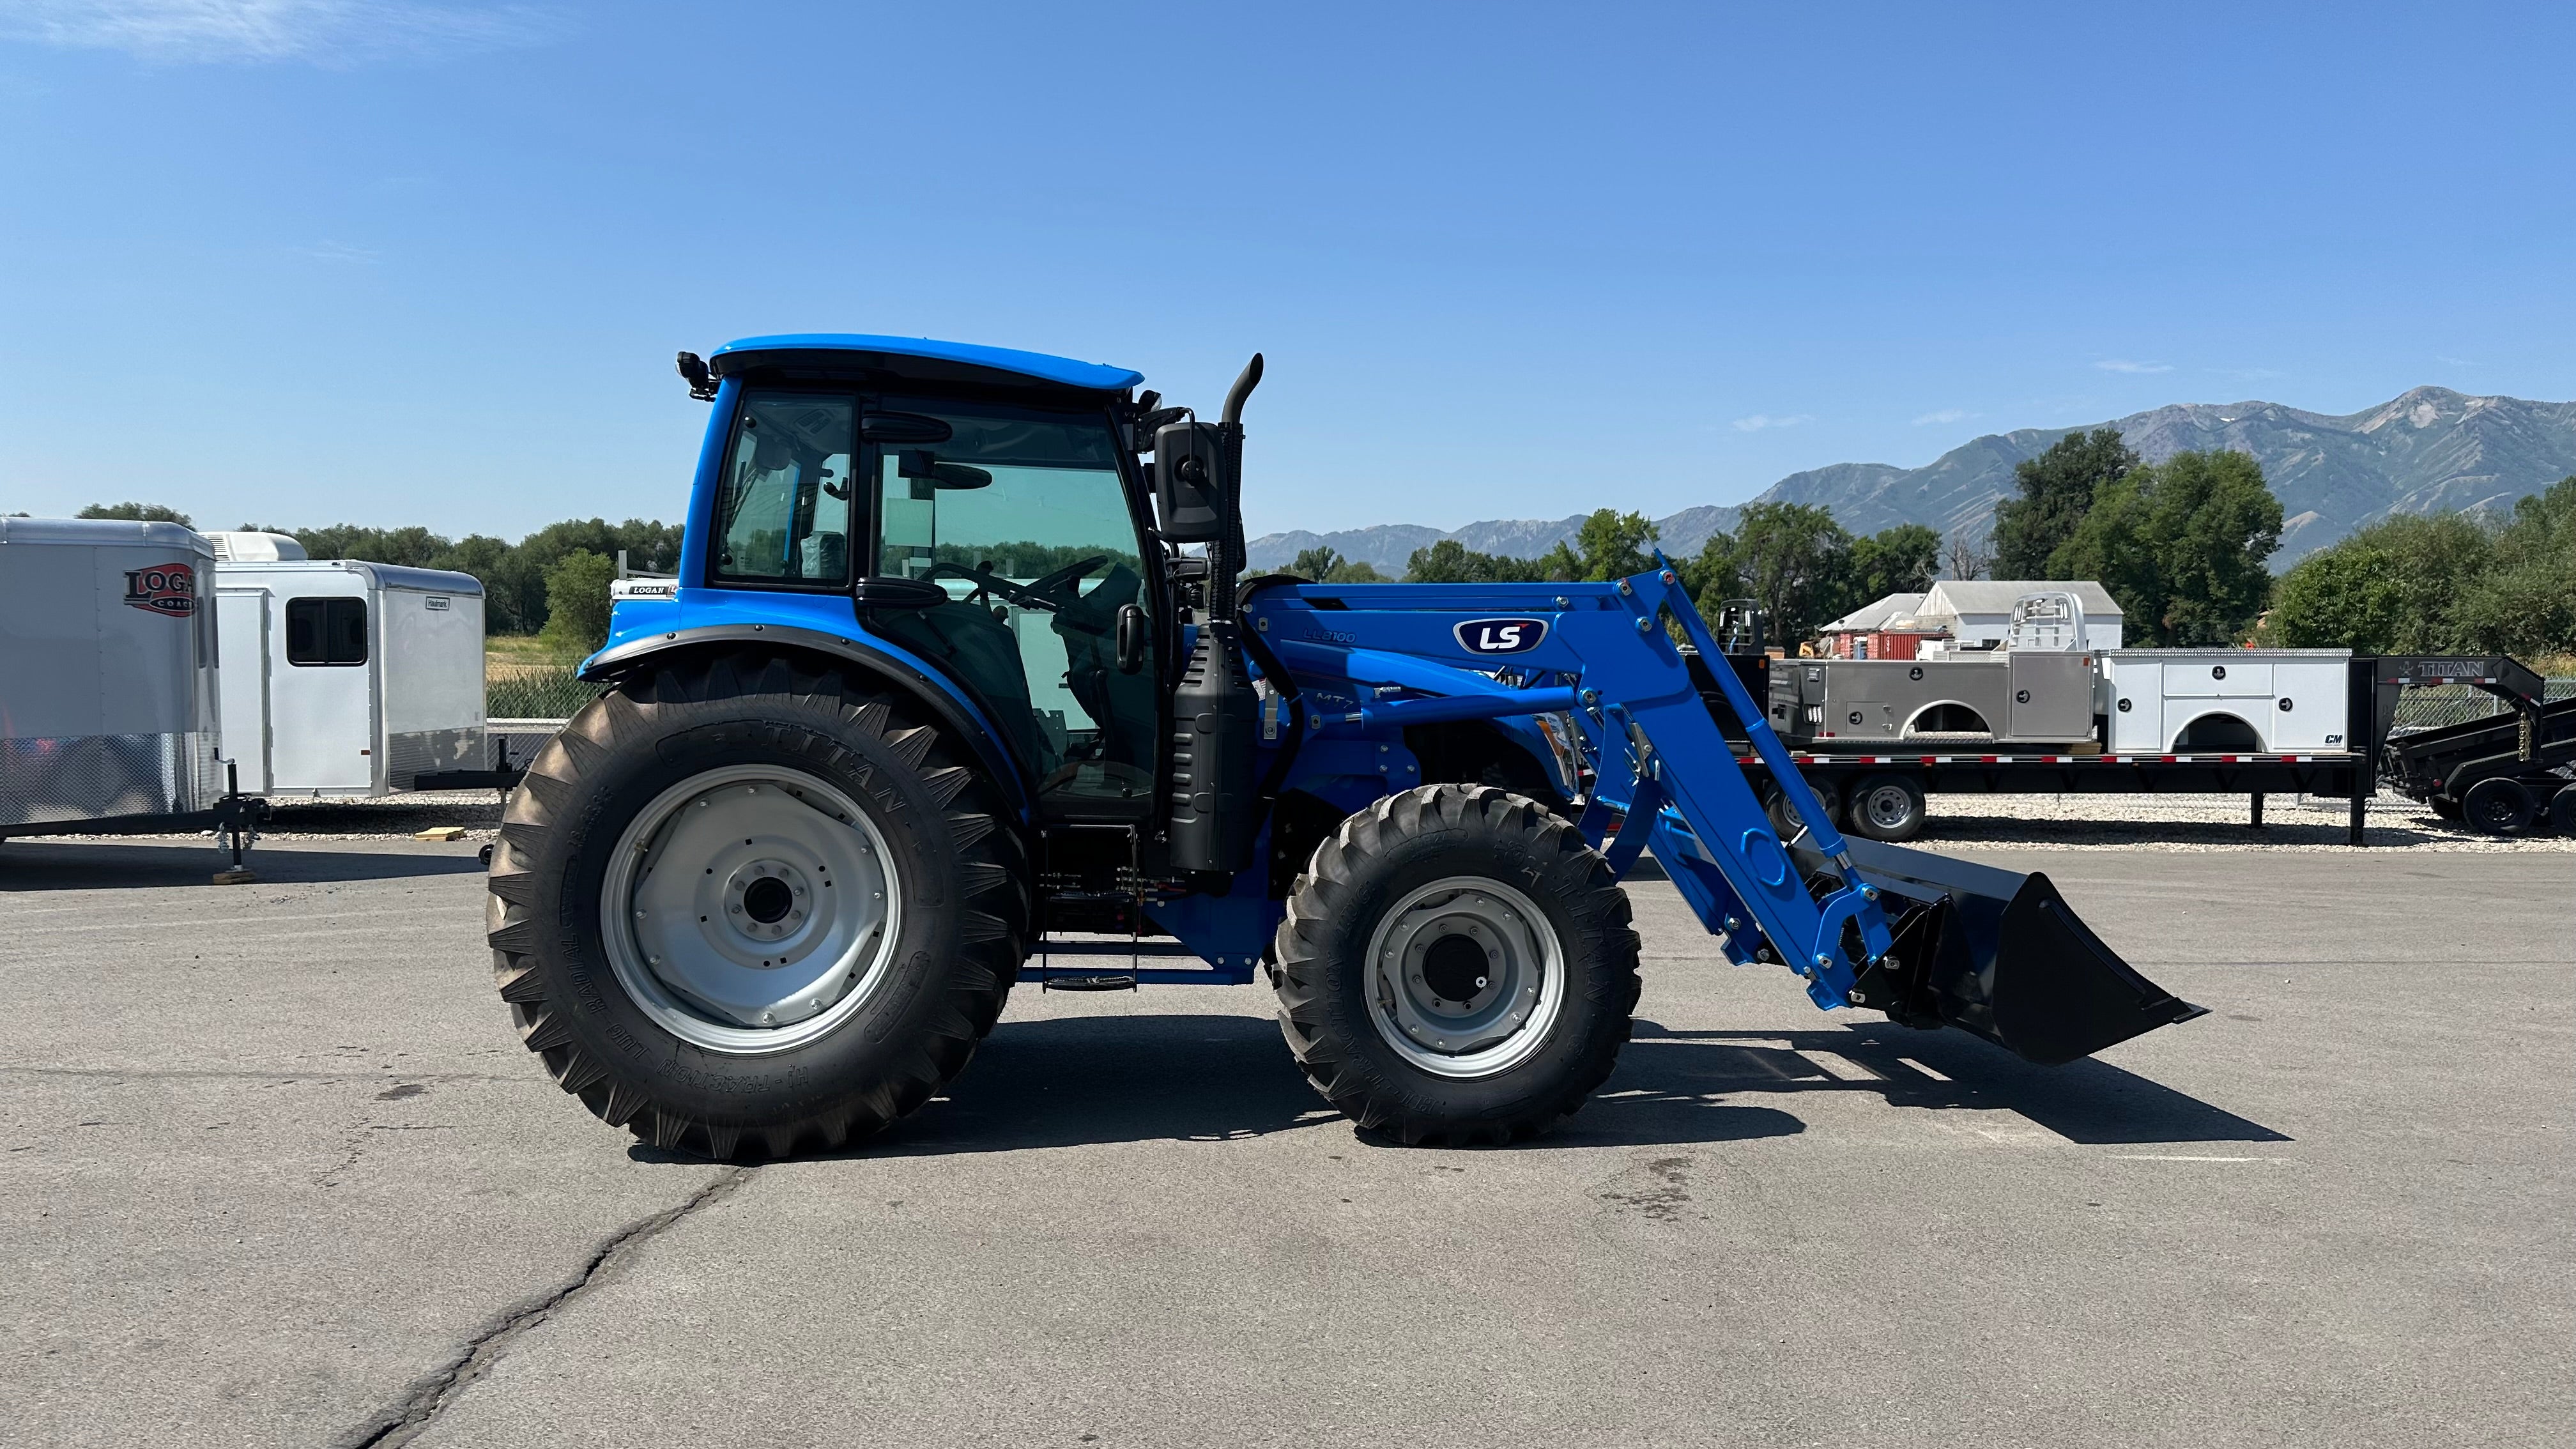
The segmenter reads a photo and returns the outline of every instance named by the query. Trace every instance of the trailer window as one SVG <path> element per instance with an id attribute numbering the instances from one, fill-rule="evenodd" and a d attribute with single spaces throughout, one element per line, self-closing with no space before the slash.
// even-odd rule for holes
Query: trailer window
<path id="1" fill-rule="evenodd" d="M 363 665 L 368 659 L 367 605 L 361 597 L 291 598 L 286 605 L 288 663 L 300 666 L 330 666 Z"/>
<path id="2" fill-rule="evenodd" d="M 722 581 L 770 585 L 840 587 L 848 584 L 855 408 L 848 398 L 757 389 L 746 396 L 720 486 L 715 519 L 715 575 Z"/>

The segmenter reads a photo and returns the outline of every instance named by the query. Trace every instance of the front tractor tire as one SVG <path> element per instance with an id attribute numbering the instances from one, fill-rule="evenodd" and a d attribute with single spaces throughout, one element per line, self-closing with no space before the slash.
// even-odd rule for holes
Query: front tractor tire
<path id="1" fill-rule="evenodd" d="M 848 1146 L 917 1109 L 960 1072 L 997 1017 L 1023 957 L 1032 913 L 1027 858 L 984 772 L 892 694 L 786 655 L 686 656 L 626 680 L 585 708 L 537 758 L 510 801 L 490 865 L 487 922 L 499 990 L 526 1045 L 593 1114 L 657 1147 L 719 1159 L 775 1157 Z"/>
<path id="2" fill-rule="evenodd" d="M 1545 1132 L 1579 1108 L 1612 1071 L 1639 994 L 1638 944 L 1626 898 L 1603 859 L 1574 828 L 1527 797 L 1485 786 L 1433 785 L 1388 797 L 1345 820 L 1318 848 L 1292 896 L 1276 941 L 1272 974 L 1288 1045 L 1317 1091 L 1359 1125 L 1407 1144 L 1506 1144 Z"/>

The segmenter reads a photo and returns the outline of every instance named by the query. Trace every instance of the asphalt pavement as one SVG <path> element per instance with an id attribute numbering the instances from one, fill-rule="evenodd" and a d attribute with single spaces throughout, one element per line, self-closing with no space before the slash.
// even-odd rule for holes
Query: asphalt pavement
<path id="1" fill-rule="evenodd" d="M 474 844 L 309 840 L 263 844 L 258 885 L 204 885 L 211 852 L 175 844 L 0 844 L 0 976 L 13 1003 L 0 1068 L 0 1440 L 15 1445 L 1405 1445 L 2563 1445 L 2576 1429 L 2576 1208 L 2570 1156 L 2575 865 L 2566 854 L 1972 852 L 1995 865 L 2047 871 L 2106 941 L 2210 1015 L 2061 1069 L 2031 1068 L 1961 1034 L 1906 1032 L 1865 1011 L 1817 1013 L 1779 970 L 1725 966 L 1667 884 L 1634 883 L 1647 975 L 1636 1035 L 1606 1091 L 1559 1135 L 1509 1151 L 1406 1150 L 1365 1141 L 1305 1087 L 1256 987 L 1015 995 L 1003 1023 L 947 1097 L 861 1152 L 744 1169 L 669 1158 L 593 1121 L 519 1047 L 489 986 Z"/>

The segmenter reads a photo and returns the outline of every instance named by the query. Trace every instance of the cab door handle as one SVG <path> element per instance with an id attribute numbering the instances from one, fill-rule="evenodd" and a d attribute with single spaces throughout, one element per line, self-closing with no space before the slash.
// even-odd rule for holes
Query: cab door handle
<path id="1" fill-rule="evenodd" d="M 1142 666 L 1148 641 L 1148 617 L 1138 604 L 1122 605 L 1116 616 L 1116 666 L 1122 674 L 1136 674 Z"/>

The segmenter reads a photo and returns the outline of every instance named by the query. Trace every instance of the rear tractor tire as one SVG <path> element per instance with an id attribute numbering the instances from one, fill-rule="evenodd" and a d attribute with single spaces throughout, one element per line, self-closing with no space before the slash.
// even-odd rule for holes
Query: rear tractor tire
<path id="1" fill-rule="evenodd" d="M 961 1070 L 998 1015 L 1023 955 L 1032 911 L 1024 849 L 981 767 L 907 712 L 910 702 L 789 657 L 723 654 L 678 660 L 626 681 L 585 708 L 536 759 L 510 801 L 490 867 L 487 921 L 499 990 L 526 1045 L 592 1113 L 657 1147 L 719 1159 L 774 1157 L 853 1144 L 921 1106 Z"/>
<path id="2" fill-rule="evenodd" d="M 1271 968 L 1288 1045 L 1317 1091 L 1359 1125 L 1409 1144 L 1505 1144 L 1544 1132 L 1578 1108 L 1612 1071 L 1638 997 L 1637 946 L 1626 895 L 1578 831 L 1529 798 L 1484 786 L 1434 785 L 1391 796 L 1348 818 L 1317 850 L 1288 903 Z"/>

